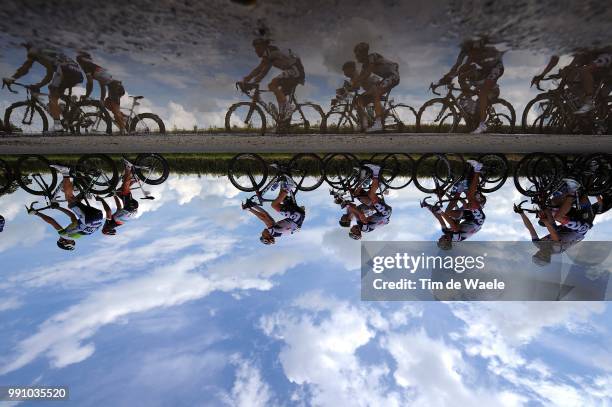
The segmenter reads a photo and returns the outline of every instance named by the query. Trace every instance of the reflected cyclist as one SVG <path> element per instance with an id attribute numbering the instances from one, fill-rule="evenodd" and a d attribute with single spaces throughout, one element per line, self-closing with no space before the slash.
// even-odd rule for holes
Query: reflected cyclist
<path id="1" fill-rule="evenodd" d="M 483 167 L 482 163 L 472 160 L 467 161 L 472 167 L 473 173 L 468 182 L 460 183 L 452 192 L 452 198 L 448 204 L 446 210 L 442 210 L 441 206 L 425 205 L 441 225 L 442 235 L 438 240 L 437 244 L 440 249 L 447 250 L 451 250 L 453 242 L 457 242 L 464 241 L 470 238 L 480 231 L 486 219 L 483 208 L 486 203 L 486 199 L 480 190 L 480 173 Z M 467 189 L 465 202 L 459 197 Z M 463 203 L 461 207 L 457 207 L 459 203 Z"/>
<path id="2" fill-rule="evenodd" d="M 272 209 L 284 216 L 283 220 L 277 221 L 264 209 L 251 200 L 247 200 L 242 206 L 243 210 L 247 210 L 263 222 L 265 226 L 261 233 L 260 240 L 264 245 L 276 244 L 276 239 L 284 235 L 293 234 L 301 229 L 305 216 L 305 208 L 298 205 L 292 192 L 294 186 L 289 179 L 288 181 L 280 181 L 280 188 L 278 196 L 271 204 Z"/>
<path id="3" fill-rule="evenodd" d="M 30 86 L 34 93 L 39 92 L 39 89 L 48 84 L 49 94 L 49 112 L 54 121 L 51 132 L 64 132 L 61 122 L 61 110 L 59 104 L 59 99 L 65 92 L 83 81 L 83 76 L 77 63 L 58 50 L 36 46 L 29 42 L 21 44 L 27 49 L 27 59 L 17 71 L 9 78 L 3 78 L 6 83 L 11 84 L 28 73 L 34 63 L 38 63 L 46 69 L 46 76 L 38 83 Z"/>
<path id="4" fill-rule="evenodd" d="M 70 224 L 63 227 L 52 217 L 44 214 L 33 208 L 33 203 L 29 208 L 26 207 L 28 214 L 37 216 L 50 225 L 58 232 L 59 236 L 57 246 L 62 249 L 71 251 L 75 249 L 76 240 L 84 236 L 91 235 L 101 227 L 103 223 L 103 214 L 100 210 L 75 197 L 73 185 L 69 173 L 70 171 L 68 167 L 57 165 L 50 165 L 63 175 L 62 187 L 68 206 L 67 210 L 56 203 L 51 207 L 67 215 L 70 219 Z"/>

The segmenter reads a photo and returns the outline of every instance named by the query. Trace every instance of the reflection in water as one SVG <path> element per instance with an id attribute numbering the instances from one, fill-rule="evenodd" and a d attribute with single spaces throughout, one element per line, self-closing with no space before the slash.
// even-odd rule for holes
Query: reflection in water
<path id="1" fill-rule="evenodd" d="M 462 189 L 456 208 L 461 208 L 475 175 L 458 180 L 460 174 L 476 170 L 467 160 L 482 162 L 477 187 L 486 198 L 486 221 L 472 240 L 529 240 L 529 235 L 512 206 L 534 196 L 535 206 L 552 204 L 553 197 L 567 203 L 570 192 L 554 193 L 564 177 L 578 180 L 599 213 L 609 208 L 607 172 L 597 170 L 609 164 L 607 156 L 559 157 L 550 155 L 488 156 L 378 154 L 373 156 L 249 155 L 248 159 L 232 161 L 230 156 L 165 156 L 172 171 L 159 185 L 147 184 L 136 174 L 154 200 L 145 200 L 142 189 L 131 190 L 139 211 L 111 237 L 98 231 L 77 240 L 76 250 L 69 252 L 56 248 L 57 233 L 37 218 L 27 215 L 24 205 L 45 197 L 28 192 L 15 181 L 0 199 L 0 212 L 8 221 L 0 236 L 2 329 L 0 374 L 5 382 L 30 382 L 43 375 L 42 383 L 70 383 L 75 404 L 93 404 L 89 389 L 120 406 L 132 394 L 149 394 L 151 406 L 177 392 L 219 402 L 256 397 L 243 389 L 250 388 L 267 404 L 302 396 L 307 404 L 370 400 L 407 405 L 415 400 L 413 385 L 425 394 L 456 392 L 469 405 L 477 405 L 485 397 L 500 406 L 509 395 L 563 405 L 556 392 L 574 391 L 580 404 L 591 405 L 606 397 L 606 387 L 595 379 L 608 372 L 599 360 L 607 360 L 609 311 L 603 303 L 375 303 L 358 301 L 360 247 L 338 223 L 351 203 L 369 217 L 372 191 L 394 209 L 388 223 L 362 236 L 362 240 L 437 240 L 440 236 L 438 223 L 420 202 L 437 200 L 436 188 L 446 190 L 443 200 Z M 47 163 L 25 158 L 18 171 L 17 157 L 2 157 L 23 185 L 37 192 L 36 173 L 50 186 L 53 180 L 50 164 L 61 163 L 84 176 L 70 178 L 74 186 L 89 180 L 96 190 L 107 189 L 114 167 L 101 157 L 47 157 Z M 240 207 L 249 198 L 259 205 L 258 192 L 275 180 L 260 201 L 274 219 L 282 219 L 270 205 L 284 188 L 307 213 L 299 232 L 277 238 L 274 246 L 261 245 L 262 222 Z M 609 212 L 596 214 L 585 240 L 610 240 Z M 596 255 L 576 244 L 562 254 L 580 263 L 597 264 L 606 252 L 603 246 Z M 98 194 L 115 213 L 115 198 L 97 192 L 87 201 L 106 215 Z M 422 378 L 424 366 L 432 366 L 430 373 L 452 384 L 441 388 Z M 99 369 L 116 375 L 113 395 L 100 382 Z M 118 178 L 112 189 L 117 190 L 126 167 L 119 156 L 111 156 Z M 555 377 L 564 379 L 561 387 L 541 370 L 555 369 Z M 549 230 L 538 225 L 536 215 L 527 212 L 535 229 Z M 469 381 L 451 372 L 472 370 Z M 445 404 L 419 395 L 428 406 Z M 596 358 L 567 350 L 577 346 Z M 574 379 L 588 369 L 594 378 Z M 545 385 L 556 389 L 552 394 L 538 390 Z M 497 388 L 490 387 L 491 376 L 501 381 Z M 68 205 L 60 191 L 58 198 L 62 209 Z M 55 188 L 62 188 L 60 174 L 56 173 Z M 362 192 L 345 187 L 363 183 Z M 155 180 L 164 179 L 162 170 L 156 170 Z M 537 368 L 530 367 L 535 353 L 538 357 Z M 69 218 L 51 208 L 58 219 Z M 551 193 L 543 202 L 538 192 Z M 360 216 L 352 216 L 350 223 L 356 225 Z M 198 404 L 192 400 L 173 404 Z M 597 194 L 604 206 L 597 208 Z M 305 388 L 308 395 L 295 396 Z M 578 211 L 577 199 L 570 206 Z M 136 156 L 126 157 L 136 165 Z M 404 378 L 414 384 L 406 388 Z"/>

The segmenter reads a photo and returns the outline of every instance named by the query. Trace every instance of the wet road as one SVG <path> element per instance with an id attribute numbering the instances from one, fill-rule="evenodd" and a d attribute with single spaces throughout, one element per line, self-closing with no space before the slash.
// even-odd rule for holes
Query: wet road
<path id="1" fill-rule="evenodd" d="M 144 152 L 177 153 L 249 152 L 258 153 L 266 152 L 270 153 L 279 152 L 295 153 L 302 152 L 403 152 L 414 153 L 437 152 L 468 153 L 526 153 L 536 151 L 554 153 L 573 153 L 612 152 L 612 135 L 570 135 L 486 134 L 482 135 L 448 134 L 340 134 L 267 135 L 203 134 L 185 134 L 138 136 L 28 136 L 15 137 L 7 136 L 0 137 L 0 154 L 17 154 L 116 153 L 139 153 Z"/>

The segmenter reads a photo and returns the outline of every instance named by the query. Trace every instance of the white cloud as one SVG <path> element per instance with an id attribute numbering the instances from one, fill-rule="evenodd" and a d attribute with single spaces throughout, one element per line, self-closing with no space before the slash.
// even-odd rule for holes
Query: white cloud
<path id="1" fill-rule="evenodd" d="M 239 407 L 260 407 L 272 405 L 272 392 L 268 384 L 263 381 L 260 371 L 252 362 L 244 359 L 237 355 L 233 355 L 231 362 L 236 368 L 234 383 L 230 394 L 224 395 L 225 396 L 221 399 L 229 405 Z"/>

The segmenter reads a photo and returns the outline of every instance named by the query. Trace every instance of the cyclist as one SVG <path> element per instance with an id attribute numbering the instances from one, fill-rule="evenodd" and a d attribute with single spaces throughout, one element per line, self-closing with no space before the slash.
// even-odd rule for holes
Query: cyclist
<path id="1" fill-rule="evenodd" d="M 368 116 L 366 112 L 366 107 L 374 102 L 374 96 L 378 85 L 384 78 L 372 73 L 366 78 L 355 84 L 357 87 L 353 87 L 352 83 L 358 79 L 359 72 L 358 72 L 356 64 L 354 61 L 348 61 L 343 64 L 342 69 L 344 74 L 351 82 L 345 82 L 342 88 L 336 89 L 336 94 L 338 98 L 343 98 L 349 92 L 358 90 L 360 87 L 365 92 L 357 96 L 357 104 L 356 105 L 362 128 L 362 131 L 366 131 L 369 125 Z"/>
<path id="2" fill-rule="evenodd" d="M 104 105 L 108 109 L 112 112 L 121 134 L 125 133 L 125 119 L 120 107 L 120 99 L 126 93 L 121 81 L 114 79 L 107 70 L 94 63 L 89 53 L 84 51 L 78 51 L 76 60 L 86 75 L 86 92 L 81 99 L 88 99 L 92 92 L 94 79 L 98 82 L 100 89 L 100 100 Z M 107 95 L 107 88 L 108 90 L 108 98 Z"/>
<path id="3" fill-rule="evenodd" d="M 51 132 L 62 132 L 63 128 L 61 124 L 61 110 L 59 104 L 59 99 L 65 92 L 83 81 L 83 76 L 77 63 L 59 51 L 52 49 L 48 49 L 36 47 L 30 42 L 21 44 L 27 49 L 27 59 L 19 69 L 9 78 L 4 78 L 4 81 L 9 84 L 13 83 L 19 78 L 26 75 L 35 62 L 41 64 L 46 70 L 46 76 L 38 83 L 30 86 L 34 93 L 39 92 L 40 88 L 48 84 L 49 94 L 49 112 L 54 121 Z"/>
<path id="4" fill-rule="evenodd" d="M 291 193 L 293 186 L 291 182 L 281 181 L 279 193 L 277 197 L 271 204 L 272 208 L 285 217 L 279 221 L 275 221 L 269 213 L 251 200 L 247 200 L 242 206 L 243 210 L 247 210 L 253 214 L 265 224 L 265 228 L 261 232 L 260 240 L 264 245 L 276 244 L 276 239 L 284 235 L 295 233 L 301 229 L 305 216 L 305 208 L 298 205 Z"/>
<path id="5" fill-rule="evenodd" d="M 365 164 L 366 170 L 362 173 L 362 177 L 366 177 L 370 172 L 372 177 L 372 182 L 368 190 L 359 187 L 351 193 L 362 203 L 358 206 L 351 202 L 341 204 L 347 211 L 341 218 L 339 222 L 340 226 L 345 227 L 349 227 L 355 218 L 356 224 L 349 228 L 349 237 L 353 239 L 358 240 L 362 238 L 362 234 L 371 232 L 376 229 L 389 223 L 392 212 L 392 207 L 385 202 L 382 196 L 378 194 L 380 166 L 372 164 Z"/>
<path id="6" fill-rule="evenodd" d="M 113 197 L 115 202 L 116 210 L 113 214 L 110 207 L 103 198 L 95 197 L 103 206 L 105 213 L 105 222 L 101 232 L 106 235 L 116 235 L 116 227 L 120 226 L 137 215 L 139 206 L 138 201 L 133 198 L 131 191 L 131 185 L 136 182 L 132 164 L 128 161 L 124 159 L 124 168 L 123 180 L 121 188 Z"/>
<path id="7" fill-rule="evenodd" d="M 388 93 L 391 89 L 398 85 L 400 81 L 399 68 L 398 64 L 387 59 L 377 53 L 369 53 L 369 43 L 361 42 L 354 47 L 354 53 L 358 63 L 362 64 L 360 73 L 352 80 L 351 85 L 355 88 L 367 82 L 372 74 L 376 75 L 382 79 L 369 92 L 367 98 L 373 101 L 375 113 L 375 119 L 373 125 L 365 130 L 371 132 L 381 131 L 383 127 L 382 123 L 384 112 L 381 101 L 383 96 Z"/>
<path id="8" fill-rule="evenodd" d="M 32 214 L 37 216 L 50 225 L 58 232 L 59 236 L 57 243 L 58 247 L 64 250 L 74 250 L 76 244 L 75 240 L 87 235 L 91 235 L 101 227 L 103 222 L 103 216 L 100 210 L 82 202 L 74 194 L 73 184 L 70 179 L 69 168 L 57 165 L 51 165 L 62 174 L 63 178 L 62 190 L 68 203 L 68 209 L 62 207 L 56 204 L 53 207 L 67 215 L 71 222 L 66 227 L 62 227 L 55 219 L 36 210 L 31 206 L 26 209 L 28 214 Z"/>
<path id="9" fill-rule="evenodd" d="M 443 76 L 438 83 L 450 83 L 454 77 L 459 77 L 459 82 L 463 89 L 466 90 L 467 81 L 476 86 L 478 93 L 479 119 L 479 126 L 471 133 L 476 134 L 487 132 L 486 120 L 487 116 L 487 111 L 491 98 L 498 93 L 498 89 L 497 82 L 504 72 L 504 67 L 502 59 L 503 53 L 493 46 L 488 45 L 488 39 L 483 38 L 476 40 L 467 40 L 462 43 L 460 52 L 455 63 L 448 73 Z"/>
<path id="10" fill-rule="evenodd" d="M 480 181 L 480 173 L 482 169 L 482 164 L 474 160 L 467 161 L 472 167 L 472 174 L 468 182 L 459 183 L 451 192 L 452 198 L 445 211 L 439 206 L 429 205 L 425 205 L 439 222 L 442 230 L 442 235 L 438 240 L 437 244 L 440 249 L 447 250 L 452 249 L 452 243 L 469 239 L 481 230 L 486 218 L 483 208 L 486 203 L 486 197 L 479 191 Z M 466 201 L 461 207 L 457 207 L 460 200 L 460 195 L 466 191 Z"/>
<path id="11" fill-rule="evenodd" d="M 304 84 L 305 80 L 305 75 L 303 66 L 299 57 L 290 50 L 282 51 L 277 47 L 270 44 L 270 39 L 256 38 L 252 43 L 257 56 L 261 58 L 260 64 L 246 76 L 242 79 L 241 84 L 258 84 L 268 73 L 272 66 L 282 71 L 281 73 L 272 79 L 268 85 L 268 89 L 275 95 L 279 108 L 279 113 L 280 117 L 285 118 L 292 113 L 292 107 L 287 97 L 294 91 L 298 84 Z M 275 110 L 272 104 L 271 109 Z"/>
<path id="12" fill-rule="evenodd" d="M 603 96 L 607 96 L 611 89 L 609 82 L 610 78 L 612 75 L 612 47 L 597 50 L 597 55 L 594 60 L 580 69 L 582 83 L 585 95 L 584 104 L 574 113 L 579 114 L 586 114 L 595 108 L 595 102 L 593 99 L 593 95 L 595 91 L 595 81 L 603 78 L 604 76 L 607 80 L 606 89 L 604 92 Z"/>
<path id="13" fill-rule="evenodd" d="M 540 238 L 530 220 L 518 206 L 514 204 L 514 211 L 520 215 L 524 225 L 531 235 L 532 241 L 539 251 L 531 257 L 533 261 L 536 265 L 544 266 L 550 263 L 552 254 L 557 254 L 562 253 L 584 239 L 587 233 L 592 227 L 593 216 L 585 216 L 585 212 L 579 211 L 570 211 L 569 215 L 571 220 L 561 225 L 557 225 L 550 209 L 539 212 L 538 216 L 540 220 L 539 224 L 547 228 L 548 234 Z"/>
<path id="14" fill-rule="evenodd" d="M 582 86 L 582 90 L 584 94 L 584 104 L 574 114 L 586 114 L 594 108 L 593 94 L 595 90 L 595 80 L 604 77 L 608 77 L 612 72 L 610 68 L 612 67 L 612 47 L 599 49 L 581 50 L 573 54 L 572 61 L 558 72 L 563 76 L 563 84 L 569 79 L 569 82 L 579 82 Z M 543 72 L 533 77 L 531 85 L 539 85 L 539 83 L 558 63 L 560 59 L 558 55 L 552 55 Z M 609 93 L 609 89 L 605 93 Z"/>

